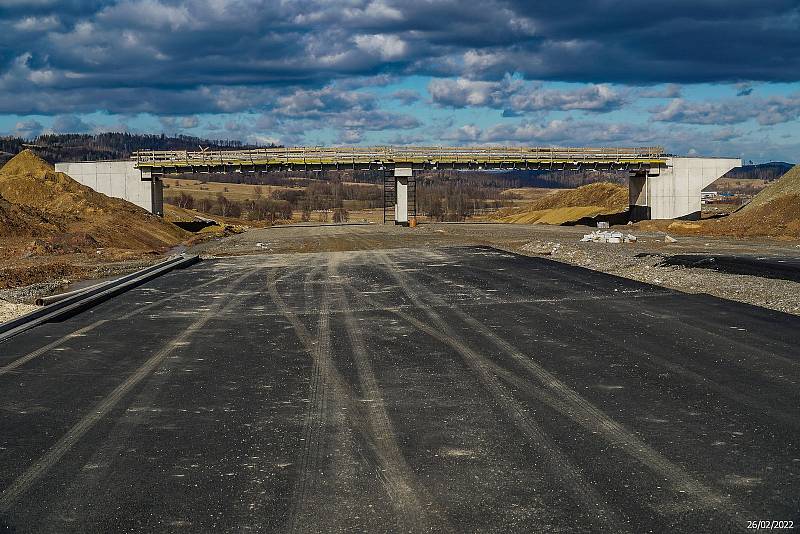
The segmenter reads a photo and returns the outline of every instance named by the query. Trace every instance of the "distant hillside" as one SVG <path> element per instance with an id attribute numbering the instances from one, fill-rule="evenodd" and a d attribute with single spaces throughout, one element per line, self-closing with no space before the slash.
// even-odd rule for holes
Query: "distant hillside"
<path id="1" fill-rule="evenodd" d="M 723 176 L 723 178 L 742 179 L 758 179 L 770 181 L 780 178 L 795 165 L 784 162 L 769 162 L 769 163 L 745 165 L 739 168 L 733 169 Z"/>
<path id="2" fill-rule="evenodd" d="M 29 149 L 44 160 L 51 163 L 69 161 L 90 161 L 127 158 L 135 151 L 143 149 L 166 150 L 196 150 L 199 146 L 222 149 L 256 148 L 234 140 L 210 140 L 189 136 L 168 137 L 164 135 L 120 133 L 111 133 L 97 134 L 52 134 L 42 135 L 31 141 L 13 137 L 0 137 L 0 166 L 25 149 Z"/>

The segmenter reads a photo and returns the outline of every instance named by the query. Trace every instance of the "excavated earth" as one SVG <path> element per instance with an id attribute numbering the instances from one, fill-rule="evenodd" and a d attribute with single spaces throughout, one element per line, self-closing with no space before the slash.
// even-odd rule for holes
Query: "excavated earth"
<path id="1" fill-rule="evenodd" d="M 0 168 L 0 317 L 6 317 L 23 309 L 15 304 L 29 302 L 39 295 L 60 287 L 69 280 L 101 277 L 131 270 L 158 260 L 172 247 L 189 237 L 189 233 L 126 201 L 106 196 L 80 184 L 65 174 L 54 171 L 53 167 L 29 151 L 23 151 Z"/>

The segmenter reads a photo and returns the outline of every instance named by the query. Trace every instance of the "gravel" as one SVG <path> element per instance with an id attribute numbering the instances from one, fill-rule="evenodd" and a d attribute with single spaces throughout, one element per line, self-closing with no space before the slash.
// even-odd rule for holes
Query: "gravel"
<path id="1" fill-rule="evenodd" d="M 2 299 L 0 299 L 0 324 L 20 316 L 32 312 L 39 307 L 33 305 L 12 303 Z"/>
<path id="2" fill-rule="evenodd" d="M 636 257 L 649 250 L 646 243 L 628 244 L 611 244 L 577 243 L 567 240 L 534 240 L 518 248 L 507 249 L 527 255 L 546 255 L 551 259 L 688 293 L 703 293 L 800 316 L 800 284 L 791 281 L 753 276 L 724 273 L 702 268 L 662 265 L 665 255 L 657 253 Z"/>

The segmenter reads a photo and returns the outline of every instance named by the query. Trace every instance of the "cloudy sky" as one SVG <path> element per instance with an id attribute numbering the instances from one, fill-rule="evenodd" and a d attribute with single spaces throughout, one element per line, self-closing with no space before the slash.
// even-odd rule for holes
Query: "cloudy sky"
<path id="1" fill-rule="evenodd" d="M 43 132 L 86 132 L 116 130 L 174 133 L 284 145 L 371 144 L 664 145 L 672 153 L 740 156 L 746 159 L 800 161 L 800 0 L 672 0 L 668 3 L 627 0 L 469 0 L 0 0 L 0 133 L 31 137 Z"/>

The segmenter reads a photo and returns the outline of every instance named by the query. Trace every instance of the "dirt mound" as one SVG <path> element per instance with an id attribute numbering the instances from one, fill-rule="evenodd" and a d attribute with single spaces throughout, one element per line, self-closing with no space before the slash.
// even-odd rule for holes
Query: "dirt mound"
<path id="1" fill-rule="evenodd" d="M 58 226 L 52 223 L 43 215 L 37 210 L 24 206 L 13 204 L 0 196 L 0 237 L 42 237 L 54 234 L 59 230 Z"/>
<path id="2" fill-rule="evenodd" d="M 40 224 L 35 225 L 41 235 L 48 235 L 51 239 L 74 249 L 102 247 L 136 250 L 151 250 L 172 246 L 187 237 L 187 233 L 173 225 L 124 200 L 109 197 L 80 184 L 65 174 L 55 172 L 51 166 L 26 149 L 12 159 L 0 170 L 0 195 L 11 205 L 30 216 L 36 213 L 51 226 Z M 17 212 L 8 216 L 14 218 L 16 225 L 25 224 Z"/>
<path id="3" fill-rule="evenodd" d="M 598 182 L 570 190 L 560 191 L 544 197 L 532 203 L 528 207 L 532 210 L 537 210 L 586 206 L 599 206 L 615 212 L 627 210 L 629 206 L 628 188 L 622 185 L 606 182 Z"/>
<path id="4" fill-rule="evenodd" d="M 788 195 L 795 195 L 800 194 L 800 164 L 791 169 L 780 178 L 765 188 L 753 198 L 751 202 L 741 209 L 740 212 L 745 213 L 752 211 L 756 211 L 768 203 Z"/>
<path id="5" fill-rule="evenodd" d="M 574 189 L 555 192 L 523 206 L 501 210 L 490 219 L 494 221 L 521 224 L 567 224 L 604 215 L 618 214 L 627 211 L 629 207 L 628 189 L 621 185 L 605 182 L 599 182 Z"/>
<path id="6" fill-rule="evenodd" d="M 716 229 L 723 231 L 728 235 L 741 236 L 767 236 L 799 239 L 800 235 L 800 188 L 798 192 L 781 194 L 771 198 L 764 199 L 756 205 L 749 205 L 728 217 L 719 221 Z"/>

